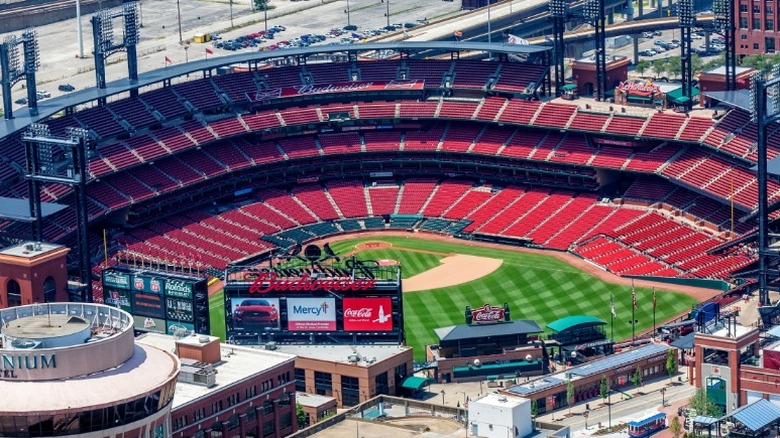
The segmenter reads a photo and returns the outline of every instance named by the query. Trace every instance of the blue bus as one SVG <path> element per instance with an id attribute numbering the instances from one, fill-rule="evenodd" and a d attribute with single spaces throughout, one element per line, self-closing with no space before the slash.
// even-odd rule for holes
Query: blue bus
<path id="1" fill-rule="evenodd" d="M 633 420 L 628 422 L 628 433 L 631 438 L 642 438 L 647 437 L 665 428 L 666 428 L 666 414 L 662 412 L 655 412 Z"/>

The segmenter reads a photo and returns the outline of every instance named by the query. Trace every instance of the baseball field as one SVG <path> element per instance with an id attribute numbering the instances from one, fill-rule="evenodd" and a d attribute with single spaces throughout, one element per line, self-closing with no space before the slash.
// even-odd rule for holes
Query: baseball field
<path id="1" fill-rule="evenodd" d="M 424 360 L 425 345 L 438 342 L 432 329 L 464 323 L 465 306 L 478 307 L 486 303 L 496 305 L 509 304 L 512 320 L 529 319 L 537 321 L 543 329 L 548 323 L 569 315 L 592 315 L 610 323 L 610 297 L 614 296 L 615 305 L 614 334 L 616 340 L 629 339 L 632 333 L 632 285 L 624 279 L 609 282 L 550 255 L 538 252 L 526 252 L 476 245 L 453 239 L 447 241 L 398 236 L 375 236 L 330 242 L 337 254 L 347 255 L 352 254 L 361 259 L 376 260 L 394 260 L 401 264 L 404 281 L 404 313 L 407 344 L 415 348 L 415 360 Z M 689 309 L 702 298 L 694 295 L 658 289 L 656 295 L 656 320 L 658 324 Z M 635 314 L 637 334 L 653 326 L 653 289 L 636 286 L 637 307 Z M 224 307 L 222 293 L 211 296 L 210 308 L 213 334 L 224 338 Z M 594 268 L 585 266 L 586 270 L 593 272 Z"/>

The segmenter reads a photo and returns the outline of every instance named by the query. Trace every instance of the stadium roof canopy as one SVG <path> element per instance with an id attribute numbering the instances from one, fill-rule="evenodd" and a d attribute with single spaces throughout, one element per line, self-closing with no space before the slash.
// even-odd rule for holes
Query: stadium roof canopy
<path id="1" fill-rule="evenodd" d="M 560 332 L 574 328 L 584 328 L 590 326 L 596 326 L 605 325 L 606 322 L 596 317 L 587 315 L 576 315 L 562 318 L 547 324 L 547 328 L 555 332 Z"/>
<path id="2" fill-rule="evenodd" d="M 172 65 L 140 74 L 137 80 L 131 82 L 127 77 L 108 83 L 105 89 L 89 88 L 38 102 L 38 114 L 31 115 L 29 109 L 23 108 L 14 110 L 14 119 L 0 121 L 0 138 L 24 129 L 30 124 L 47 118 L 66 108 L 94 101 L 98 99 L 129 92 L 130 90 L 161 83 L 167 80 L 197 72 L 213 71 L 221 67 L 237 64 L 259 64 L 282 58 L 304 58 L 317 54 L 335 54 L 342 53 L 353 54 L 389 51 L 408 53 L 428 51 L 440 53 L 477 52 L 512 55 L 530 55 L 551 52 L 552 48 L 548 46 L 462 41 L 397 41 L 395 42 L 371 42 L 359 44 L 335 44 L 319 46 L 288 48 L 270 51 L 253 52 L 195 60 L 185 63 Z"/>
<path id="3" fill-rule="evenodd" d="M 736 410 L 729 416 L 754 432 L 772 424 L 780 420 L 780 409 L 769 401 L 765 399 L 759 399 L 752 403 Z"/>
<path id="4" fill-rule="evenodd" d="M 434 331 L 441 341 L 445 342 L 466 339 L 471 339 L 495 336 L 502 336 L 524 334 L 542 333 L 543 331 L 535 321 L 531 320 L 518 320 L 492 324 L 475 324 L 469 325 L 465 324 L 434 329 Z"/>
<path id="5" fill-rule="evenodd" d="M 31 214 L 30 205 L 28 199 L 22 199 L 6 197 L 0 197 L 0 219 L 4 219 L 23 222 L 32 222 L 35 220 Z M 46 217 L 66 208 L 66 205 L 46 202 L 41 202 L 41 209 L 42 217 Z"/>

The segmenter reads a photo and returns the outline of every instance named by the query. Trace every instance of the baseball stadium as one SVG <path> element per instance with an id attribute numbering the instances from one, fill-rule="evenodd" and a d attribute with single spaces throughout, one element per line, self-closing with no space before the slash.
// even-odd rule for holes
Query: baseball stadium
<path id="1" fill-rule="evenodd" d="M 533 319 L 542 325 L 569 315 L 585 314 L 609 320 L 614 296 L 614 338 L 623 339 L 689 312 L 692 306 L 729 289 L 733 273 L 753 265 L 757 258 L 748 240 L 755 230 L 750 218 L 757 204 L 755 129 L 746 110 L 736 107 L 720 113 L 704 110 L 688 114 L 651 110 L 620 111 L 608 104 L 587 105 L 550 96 L 549 47 L 441 41 L 372 43 L 346 47 L 324 46 L 227 56 L 175 66 L 39 104 L 37 114 L 6 121 L 0 147 L 0 184 L 3 196 L 62 207 L 45 217 L 37 239 L 71 245 L 71 272 L 89 271 L 74 298 L 102 302 L 101 271 L 117 263 L 219 280 L 230 266 L 251 263 L 314 242 L 329 243 L 335 254 L 401 265 L 406 343 L 417 348 L 435 342 L 432 329 L 462 321 L 464 307 L 509 302 L 514 319 Z M 85 146 L 84 178 L 75 184 L 54 174 L 72 174 L 72 152 L 58 139 L 75 138 Z M 220 291 L 211 296 L 212 333 L 224 337 L 225 308 Z M 5 240 L 29 239 L 30 223 L 8 220 L 0 224 Z M 49 178 L 31 185 L 24 151 L 33 153 Z M 769 181 L 769 202 L 780 199 L 780 183 Z M 770 159 L 780 154 L 777 136 L 769 136 Z M 492 54 L 488 59 L 468 59 L 472 53 Z"/>

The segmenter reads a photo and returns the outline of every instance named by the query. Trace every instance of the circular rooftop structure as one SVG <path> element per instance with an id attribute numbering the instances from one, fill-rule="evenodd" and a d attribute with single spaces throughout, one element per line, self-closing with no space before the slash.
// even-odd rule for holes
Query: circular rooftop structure
<path id="1" fill-rule="evenodd" d="M 17 402 L 0 406 L 0 436 L 46 436 L 77 435 L 86 437 L 105 436 L 105 431 L 121 429 L 127 432 L 141 426 L 150 430 L 165 426 L 165 418 L 169 412 L 181 363 L 172 353 L 149 346 L 135 343 L 132 316 L 121 309 L 98 304 L 74 303 L 53 303 L 44 305 L 30 305 L 0 310 L 0 392 Z M 46 431 L 58 422 L 62 428 L 49 435 Z M 110 414 L 118 408 L 125 413 L 122 419 Z"/>

